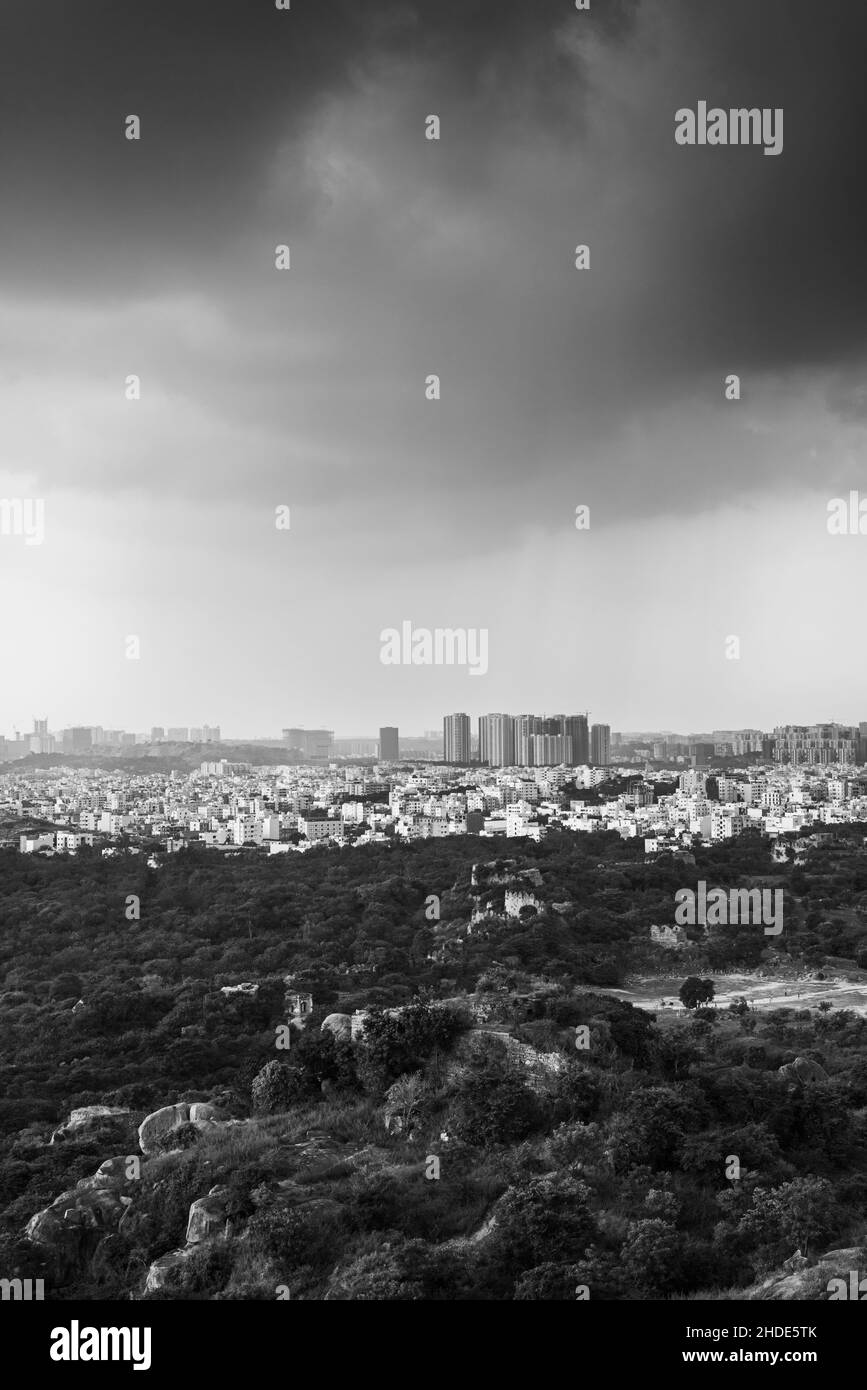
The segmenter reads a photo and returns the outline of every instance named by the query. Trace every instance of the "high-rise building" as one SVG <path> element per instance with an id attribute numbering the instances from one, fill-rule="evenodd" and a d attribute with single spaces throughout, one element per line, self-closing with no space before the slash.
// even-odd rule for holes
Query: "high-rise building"
<path id="1" fill-rule="evenodd" d="M 157 726 L 152 726 L 151 731 L 151 736 L 150 741 L 153 743 L 164 741 L 165 737 L 165 731 L 163 727 Z"/>
<path id="2" fill-rule="evenodd" d="M 33 725 L 34 723 L 33 731 L 34 735 L 46 737 L 48 733 L 48 723 L 47 719 L 38 719 L 34 718 Z"/>
<path id="3" fill-rule="evenodd" d="M 379 757 L 381 761 L 390 762 L 397 762 L 399 758 L 399 731 L 397 727 L 383 726 L 379 732 Z"/>
<path id="4" fill-rule="evenodd" d="M 488 713 L 478 717 L 478 738 L 464 737 L 466 715 L 450 715 L 444 721 L 445 761 L 466 764 L 477 751 L 478 761 L 493 767 L 526 766 L 548 766 L 566 763 L 585 765 L 591 761 L 590 733 L 587 714 L 551 715 Z M 604 733 L 602 744 L 605 765 L 610 762 L 610 732 L 607 726 L 593 726 Z"/>
<path id="5" fill-rule="evenodd" d="M 779 726 L 774 730 L 775 742 L 774 756 L 779 763 L 797 765 L 808 764 L 825 765 L 854 763 L 857 759 L 859 748 L 860 727 L 846 726 L 832 723 L 809 726 Z"/>
<path id="6" fill-rule="evenodd" d="M 169 742 L 185 742 L 189 741 L 189 729 L 184 727 L 170 727 L 167 732 L 167 737 Z"/>
<path id="7" fill-rule="evenodd" d="M 92 746 L 92 730 L 88 727 L 73 727 L 71 731 L 72 739 L 72 750 L 75 752 L 81 752 L 89 750 Z"/>
<path id="8" fill-rule="evenodd" d="M 514 740 L 514 721 L 511 715 L 500 713 L 493 713 L 479 717 L 479 757 L 481 762 L 488 762 L 491 767 L 500 766 L 513 766 L 516 762 Z"/>
<path id="9" fill-rule="evenodd" d="M 471 756 L 471 729 L 469 716 L 463 712 L 445 716 L 443 729 L 444 747 L 444 762 L 468 766 Z"/>
<path id="10" fill-rule="evenodd" d="M 602 724 L 593 724 L 590 730 L 590 763 L 595 766 L 607 766 L 610 762 L 610 726 Z"/>
<path id="11" fill-rule="evenodd" d="M 539 767 L 559 765 L 566 760 L 566 738 L 561 734 L 542 733 L 533 735 L 531 740 L 533 759 L 533 766 Z"/>
<path id="12" fill-rule="evenodd" d="M 589 741 L 588 718 L 586 714 L 578 714 L 570 716 L 566 716 L 563 722 L 563 734 L 571 740 L 571 746 L 566 755 L 575 765 L 585 765 L 589 763 Z"/>
<path id="13" fill-rule="evenodd" d="M 489 759 L 487 729 L 487 721 L 490 716 L 483 715 L 478 718 L 478 759 L 481 764 L 489 763 Z"/>
<path id="14" fill-rule="evenodd" d="M 513 717 L 513 732 L 515 764 L 523 766 L 533 766 L 533 736 L 541 732 L 541 719 L 537 716 L 526 714 Z"/>

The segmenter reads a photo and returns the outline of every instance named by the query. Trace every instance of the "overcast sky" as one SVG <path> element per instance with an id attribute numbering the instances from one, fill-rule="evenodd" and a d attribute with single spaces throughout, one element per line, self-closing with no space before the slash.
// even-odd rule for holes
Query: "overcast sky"
<path id="1" fill-rule="evenodd" d="M 594 0 L 586 13 L 563 0 L 294 0 L 286 13 L 261 0 L 45 1 L 4 14 L 0 66 L 0 497 L 45 499 L 44 544 L 0 534 L 3 631 L 0 731 L 84 723 L 131 729 L 219 722 L 228 736 L 277 734 L 286 724 L 327 725 L 344 734 L 437 727 L 445 711 L 589 711 L 615 728 L 697 729 L 867 718 L 864 622 L 867 536 L 829 536 L 827 501 L 867 487 L 867 232 L 862 141 L 867 124 L 867 10 L 843 0 Z M 784 151 L 676 145 L 675 111 L 698 105 L 784 109 Z M 380 631 L 413 626 L 488 629 L 488 669 L 383 666 Z M 442 400 L 425 399 L 425 377 L 441 376 Z M 275 246 L 291 246 L 291 270 L 275 269 Z M 741 376 L 741 400 L 725 400 L 727 374 Z M 127 375 L 141 376 L 141 401 L 125 400 Z M 141 140 L 123 137 L 127 114 L 141 117 Z M 590 245 L 590 270 L 575 270 L 576 244 Z M 441 117 L 441 140 L 425 140 L 427 115 Z M 590 506 L 590 530 L 574 529 L 577 505 Z M 141 659 L 125 658 L 126 636 L 140 637 Z M 291 507 L 291 529 L 274 526 L 279 505 Z M 728 636 L 740 637 L 740 660 L 726 659 Z"/>

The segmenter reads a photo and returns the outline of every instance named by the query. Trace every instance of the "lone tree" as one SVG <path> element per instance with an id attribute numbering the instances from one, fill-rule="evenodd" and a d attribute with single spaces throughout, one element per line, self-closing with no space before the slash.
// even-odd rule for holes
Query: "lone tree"
<path id="1" fill-rule="evenodd" d="M 251 1093 L 254 1110 L 260 1114 L 271 1114 L 287 1110 L 292 1102 L 298 1098 L 299 1080 L 297 1071 L 273 1059 L 265 1064 L 252 1080 Z"/>
<path id="2" fill-rule="evenodd" d="M 701 980 L 696 976 L 690 976 L 682 984 L 679 991 L 679 999 L 687 1010 L 696 1009 L 700 1005 L 708 1003 L 714 998 L 715 990 L 714 982 L 710 979 Z"/>
<path id="3" fill-rule="evenodd" d="M 386 1092 L 385 1107 L 385 1114 L 387 1125 L 398 1133 L 406 1133 L 409 1137 L 414 1121 L 418 1120 L 424 1097 L 424 1088 L 421 1074 L 418 1072 L 401 1076 Z"/>

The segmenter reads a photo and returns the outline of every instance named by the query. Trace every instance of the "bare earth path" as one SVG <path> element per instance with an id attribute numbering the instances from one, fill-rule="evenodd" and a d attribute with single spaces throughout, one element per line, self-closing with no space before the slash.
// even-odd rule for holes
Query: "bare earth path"
<path id="1" fill-rule="evenodd" d="M 751 1007 L 759 1011 L 783 1007 L 816 1008 L 821 1001 L 827 1001 L 836 1009 L 848 1009 L 867 1016 L 867 972 L 854 970 L 847 973 L 840 971 L 825 971 L 831 977 L 821 981 L 811 977 L 768 978 L 754 973 L 715 975 L 711 972 L 700 972 L 715 980 L 716 988 L 715 1004 L 719 1007 L 725 1007 L 739 997 L 744 997 Z M 649 1011 L 658 1011 L 664 999 L 666 1010 L 682 1011 L 676 992 L 690 970 L 686 969 L 682 974 L 641 978 L 624 989 L 610 989 L 595 991 L 613 996 Z"/>

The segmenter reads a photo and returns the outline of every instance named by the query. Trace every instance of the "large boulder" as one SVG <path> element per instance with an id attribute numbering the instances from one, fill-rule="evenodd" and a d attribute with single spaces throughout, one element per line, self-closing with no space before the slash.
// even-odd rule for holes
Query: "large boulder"
<path id="1" fill-rule="evenodd" d="M 170 1252 L 158 1258 L 149 1268 L 145 1285 L 145 1292 L 154 1292 L 165 1288 L 171 1279 L 172 1284 L 183 1283 L 184 1267 L 195 1247 L 189 1247 Z"/>
<path id="2" fill-rule="evenodd" d="M 95 1173 L 91 1178 L 83 1180 L 78 1186 L 94 1188 L 101 1187 L 119 1187 L 136 1180 L 136 1176 L 140 1169 L 135 1167 L 140 1164 L 140 1160 L 136 1154 L 117 1156 L 104 1160 Z"/>
<path id="3" fill-rule="evenodd" d="M 143 1120 L 138 1130 L 139 1143 L 142 1153 L 147 1155 L 156 1151 L 161 1147 L 166 1137 L 188 1124 L 193 1124 L 202 1129 L 220 1121 L 220 1111 L 212 1104 L 201 1102 L 179 1102 L 173 1105 L 165 1106 L 149 1115 Z"/>
<path id="4" fill-rule="evenodd" d="M 147 1116 L 142 1122 L 138 1129 L 139 1144 L 143 1154 L 151 1154 L 157 1150 L 166 1136 L 189 1122 L 190 1105 L 182 1102 L 163 1107 Z"/>
<path id="5" fill-rule="evenodd" d="M 796 1057 L 793 1062 L 784 1065 L 779 1068 L 779 1074 L 786 1079 L 793 1082 L 803 1082 L 813 1080 L 828 1080 L 828 1074 L 821 1065 L 810 1059 L 802 1057 Z"/>
<path id="6" fill-rule="evenodd" d="M 198 1199 L 191 1204 L 189 1212 L 186 1239 L 188 1245 L 197 1243 L 226 1234 L 227 1217 L 227 1204 L 230 1197 L 229 1188 L 218 1185 L 210 1190 L 207 1196 Z"/>
<path id="7" fill-rule="evenodd" d="M 104 1237 L 117 1231 L 133 1199 L 121 1191 L 118 1182 L 97 1181 L 99 1173 L 93 1178 L 84 1180 L 73 1189 L 62 1194 L 50 1206 L 35 1214 L 26 1225 L 25 1234 L 33 1243 L 43 1248 L 52 1260 L 61 1278 L 80 1268 L 82 1264 L 93 1255 Z"/>
<path id="8" fill-rule="evenodd" d="M 116 1229 L 132 1199 L 124 1196 L 115 1188 L 99 1187 L 78 1187 L 61 1195 L 50 1206 L 35 1214 L 29 1221 L 25 1230 L 26 1236 L 35 1243 L 50 1245 L 73 1228 L 88 1229 Z"/>
<path id="9" fill-rule="evenodd" d="M 210 1189 L 209 1193 L 191 1204 L 189 1212 L 185 1247 L 169 1252 L 152 1263 L 146 1277 L 145 1292 L 155 1292 L 166 1288 L 183 1289 L 187 1281 L 190 1259 L 198 1249 L 213 1248 L 215 1240 L 220 1240 L 230 1233 L 227 1228 L 227 1207 L 231 1194 L 226 1186 L 216 1185 Z"/>
<path id="10" fill-rule="evenodd" d="M 347 1041 L 351 1040 L 352 1020 L 350 1015 L 342 1013 L 331 1013 L 324 1020 L 321 1025 L 320 1031 L 330 1031 L 336 1039 L 342 1041 Z"/>
<path id="11" fill-rule="evenodd" d="M 53 1131 L 50 1142 L 54 1144 L 57 1140 L 73 1139 L 99 1131 L 122 1128 L 128 1123 L 131 1112 L 128 1108 L 93 1105 L 72 1110 L 68 1119 Z"/>

